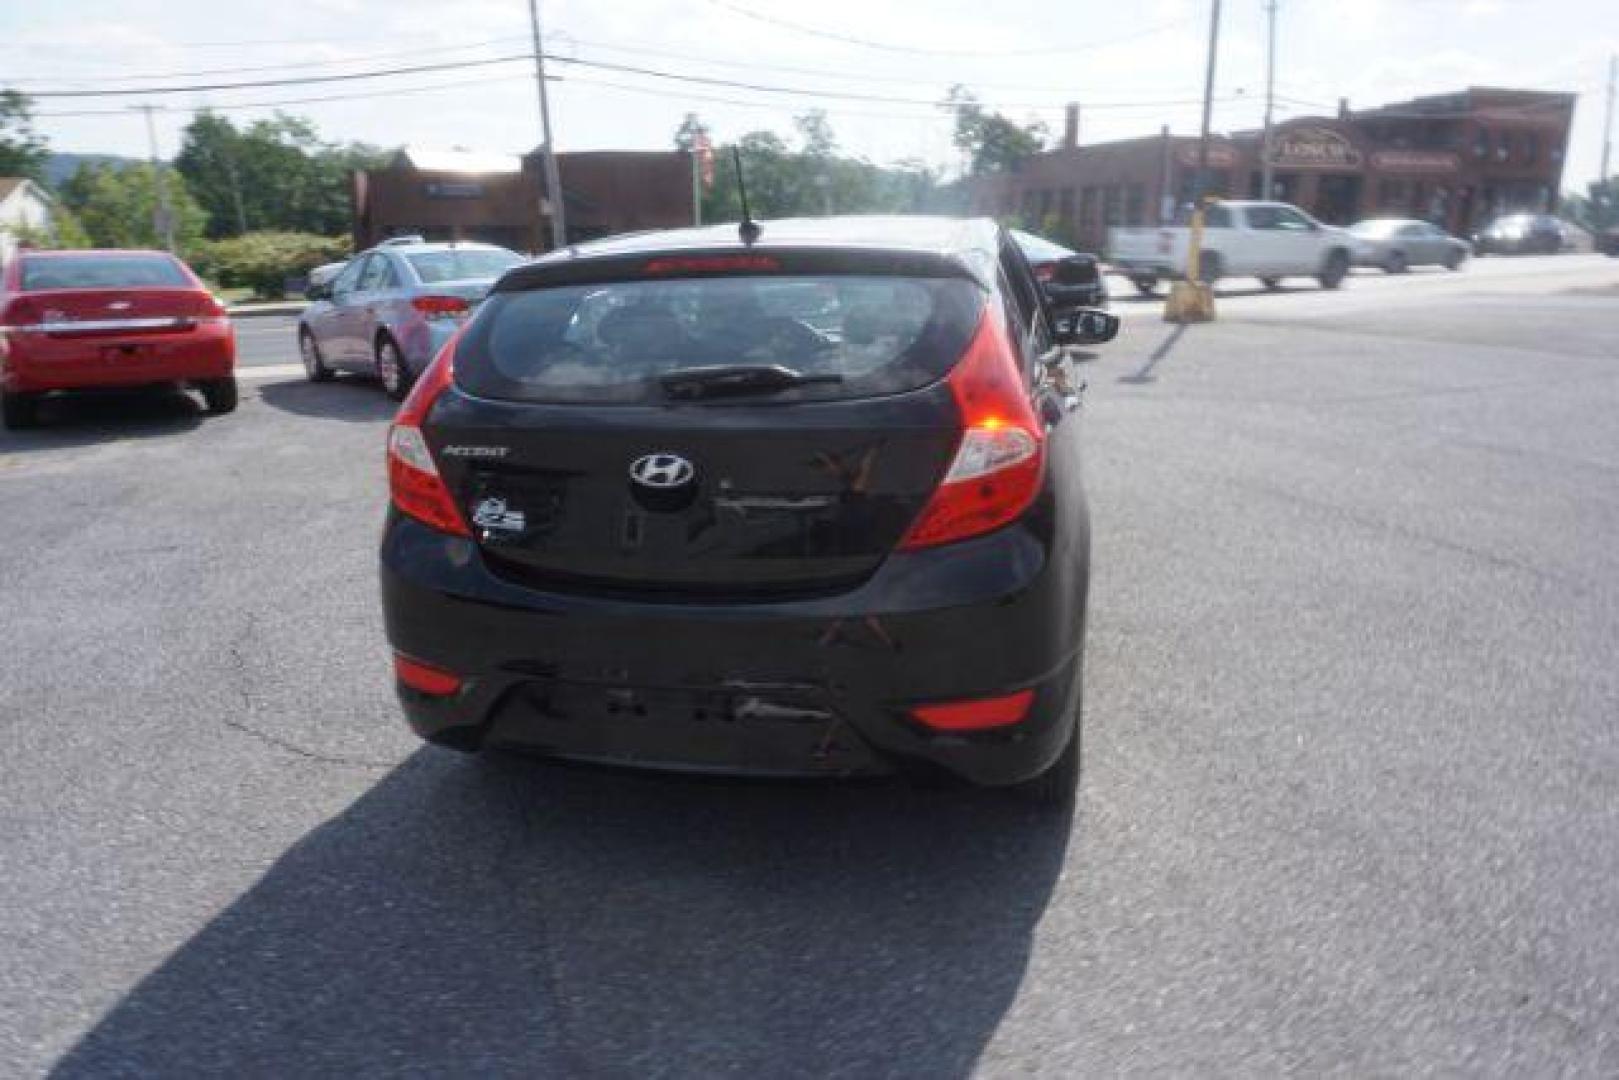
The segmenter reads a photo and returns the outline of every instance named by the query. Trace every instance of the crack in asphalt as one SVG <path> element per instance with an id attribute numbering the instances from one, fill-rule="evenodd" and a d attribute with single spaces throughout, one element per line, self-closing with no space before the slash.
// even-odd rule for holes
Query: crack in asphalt
<path id="1" fill-rule="evenodd" d="M 318 763 L 386 771 L 395 768 L 397 762 L 385 762 L 313 750 L 229 716 L 222 716 L 221 721 L 227 727 L 298 757 Z M 241 699 L 244 712 L 251 715 L 257 712 L 257 705 L 246 687 L 250 677 L 248 664 L 242 649 L 243 643 L 255 634 L 255 617 L 249 612 L 240 631 L 225 648 L 230 661 L 231 684 Z"/>

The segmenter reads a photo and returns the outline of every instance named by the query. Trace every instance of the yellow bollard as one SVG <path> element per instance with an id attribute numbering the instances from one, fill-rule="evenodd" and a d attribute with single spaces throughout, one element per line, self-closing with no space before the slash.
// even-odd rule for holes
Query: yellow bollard
<path id="1" fill-rule="evenodd" d="M 1201 251 L 1205 212 L 1203 203 L 1199 203 L 1193 210 L 1190 223 L 1186 280 L 1173 281 L 1167 298 L 1163 317 L 1166 322 L 1185 323 L 1214 321 L 1215 315 L 1214 294 L 1211 286 L 1201 281 Z"/>

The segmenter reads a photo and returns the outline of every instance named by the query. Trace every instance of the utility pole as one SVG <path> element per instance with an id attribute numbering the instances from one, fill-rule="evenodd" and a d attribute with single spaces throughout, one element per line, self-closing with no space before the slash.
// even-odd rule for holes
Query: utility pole
<path id="1" fill-rule="evenodd" d="M 538 0 L 529 0 L 528 5 L 531 18 L 532 41 L 543 142 L 543 155 L 545 186 L 548 198 L 542 197 L 541 206 L 543 212 L 546 202 L 550 204 L 550 217 L 553 248 L 560 249 L 566 245 L 565 201 L 562 190 L 554 146 L 548 101 Z"/>
<path id="2" fill-rule="evenodd" d="M 1619 53 L 1610 57 L 1606 97 L 1606 109 L 1604 125 L 1604 138 L 1599 181 L 1605 185 L 1609 179 L 1612 144 L 1612 131 L 1615 100 L 1615 84 L 1619 77 Z"/>
<path id="3" fill-rule="evenodd" d="M 162 238 L 166 251 L 175 251 L 174 222 L 168 195 L 167 180 L 159 155 L 153 114 L 161 107 L 147 104 L 132 107 L 144 114 L 149 143 L 149 159 L 153 169 L 156 198 L 153 220 L 155 234 Z"/>
<path id="4" fill-rule="evenodd" d="M 1262 144 L 1262 182 L 1259 198 L 1266 200 L 1273 199 L 1272 129 L 1273 125 L 1277 0 L 1267 0 L 1266 5 L 1268 32 L 1266 95 Z"/>

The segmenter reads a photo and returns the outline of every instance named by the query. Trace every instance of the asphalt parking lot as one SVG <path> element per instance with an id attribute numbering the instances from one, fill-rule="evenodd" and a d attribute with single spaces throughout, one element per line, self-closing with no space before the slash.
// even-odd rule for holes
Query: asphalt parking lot
<path id="1" fill-rule="evenodd" d="M 287 319 L 242 321 L 243 407 L 217 419 L 184 397 L 148 395 L 55 403 L 41 432 L 0 434 L 0 602 L 7 613 L 0 677 L 0 1071 L 7 1075 L 798 1075 L 1369 1074 L 1614 1075 L 1619 1067 L 1619 263 L 1571 257 L 1482 261 L 1460 274 L 1358 275 L 1341 294 L 1225 287 L 1219 323 L 1175 329 L 1121 294 L 1125 331 L 1087 364 L 1087 469 L 1095 531 L 1084 784 L 1072 819 L 1044 816 L 991 794 L 867 786 L 774 786 L 583 771 L 420 748 L 397 719 L 377 605 L 373 550 L 385 499 L 381 439 L 392 406 L 365 381 L 302 382 Z"/>

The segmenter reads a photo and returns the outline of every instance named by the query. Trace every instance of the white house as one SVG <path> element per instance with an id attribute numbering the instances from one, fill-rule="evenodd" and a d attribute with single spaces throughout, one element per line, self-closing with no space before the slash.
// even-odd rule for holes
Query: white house
<path id="1" fill-rule="evenodd" d="M 45 188 L 30 179 L 15 177 L 0 177 L 0 266 L 9 261 L 16 249 L 21 235 L 31 233 L 35 235 L 48 234 L 52 227 L 55 199 Z"/>

